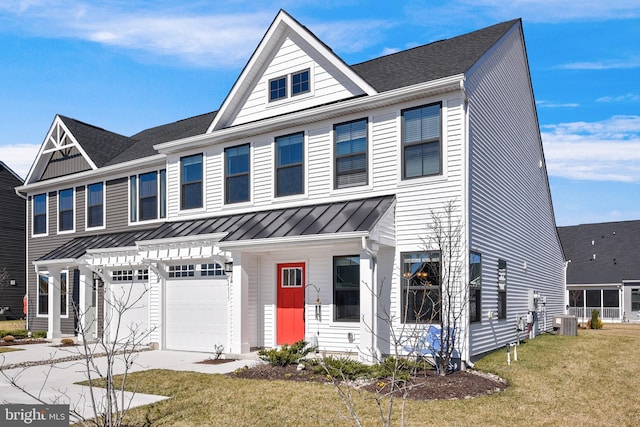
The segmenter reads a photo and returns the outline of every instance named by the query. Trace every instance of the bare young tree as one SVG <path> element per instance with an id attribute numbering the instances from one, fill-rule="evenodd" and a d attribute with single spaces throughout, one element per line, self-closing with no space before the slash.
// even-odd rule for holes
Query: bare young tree
<path id="1" fill-rule="evenodd" d="M 375 400 L 381 425 L 385 427 L 394 424 L 393 416 L 399 404 L 401 426 L 405 424 L 405 412 L 407 399 L 412 389 L 416 387 L 416 375 L 422 363 L 429 361 L 440 375 L 445 375 L 455 369 L 462 351 L 463 338 L 461 334 L 466 323 L 469 289 L 463 279 L 467 253 L 462 222 L 456 203 L 453 199 L 438 209 L 431 209 L 423 240 L 423 252 L 407 255 L 400 260 L 400 276 L 402 295 L 399 305 L 400 310 L 392 310 L 389 304 L 382 303 L 390 292 L 384 280 L 372 287 L 365 283 L 378 305 L 377 319 L 383 326 L 385 333 L 381 333 L 363 317 L 361 321 L 377 340 L 389 346 L 390 354 L 379 356 L 375 348 L 366 349 L 374 363 L 384 363 L 388 376 L 376 384 Z M 356 392 L 344 371 L 331 369 L 329 361 L 324 356 L 321 361 L 326 372 L 335 378 L 333 384 L 346 406 L 350 419 L 359 427 L 362 423 L 353 400 Z"/>
<path id="2" fill-rule="evenodd" d="M 94 338 L 93 333 L 97 321 L 94 316 L 74 303 L 73 308 L 78 321 L 77 331 L 81 347 L 79 352 L 77 347 L 69 349 L 70 356 L 61 360 L 76 359 L 78 363 L 69 368 L 76 370 L 77 364 L 81 366 L 88 384 L 87 391 L 79 398 L 68 396 L 67 390 L 59 390 L 60 395 L 56 403 L 70 403 L 70 418 L 77 424 L 85 426 L 122 426 L 127 412 L 136 393 L 126 393 L 128 375 L 134 365 L 140 350 L 145 349 L 149 337 L 153 330 L 143 329 L 139 323 L 127 321 L 129 313 L 142 307 L 143 301 L 149 290 L 146 285 L 136 284 L 132 280 L 130 286 L 117 288 L 120 290 L 108 289 L 104 294 L 104 333 Z M 38 402 L 44 404 L 51 404 L 42 399 L 41 395 L 52 370 L 61 359 L 52 359 L 46 362 L 49 368 L 44 375 L 42 386 L 39 393 L 29 392 L 21 383 L 20 378 L 28 368 L 23 368 L 16 374 L 9 376 L 4 369 L 0 371 L 11 384 Z M 143 291 L 135 290 L 135 286 L 145 286 Z M 89 407 L 90 416 L 81 410 Z"/>

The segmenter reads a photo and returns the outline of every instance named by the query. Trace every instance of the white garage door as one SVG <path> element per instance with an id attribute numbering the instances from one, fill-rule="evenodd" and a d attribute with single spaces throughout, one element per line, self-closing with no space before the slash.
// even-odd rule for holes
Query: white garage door
<path id="1" fill-rule="evenodd" d="M 166 285 L 166 314 L 165 318 L 166 344 L 167 349 L 192 351 L 213 352 L 216 345 L 227 346 L 227 314 L 228 288 L 226 279 L 201 279 L 185 278 L 183 279 L 168 279 Z M 224 348 L 224 352 L 228 352 L 228 348 Z"/>
<path id="2" fill-rule="evenodd" d="M 110 285 L 111 294 L 106 297 L 105 311 L 106 315 L 104 326 L 110 332 L 109 341 L 116 339 L 119 342 L 129 341 L 133 339 L 140 344 L 149 344 L 149 315 L 148 306 L 149 294 L 146 282 L 128 282 L 115 282 Z M 108 315 L 110 307 L 111 315 Z M 120 316 L 120 322 L 117 321 Z"/>

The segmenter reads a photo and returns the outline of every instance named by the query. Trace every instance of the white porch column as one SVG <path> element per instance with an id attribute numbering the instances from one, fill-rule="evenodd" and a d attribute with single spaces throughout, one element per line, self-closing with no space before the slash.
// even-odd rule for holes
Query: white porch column
<path id="1" fill-rule="evenodd" d="M 374 363 L 378 360 L 379 352 L 377 329 L 377 299 L 378 295 L 376 258 L 374 253 L 366 247 L 366 240 L 360 251 L 360 346 L 359 357 L 361 361 L 369 363 Z"/>
<path id="2" fill-rule="evenodd" d="M 61 336 L 60 319 L 61 307 L 60 280 L 61 270 L 58 268 L 48 267 L 48 322 L 47 339 L 59 339 Z"/>
<path id="3" fill-rule="evenodd" d="M 229 317 L 229 352 L 237 354 L 247 353 L 250 351 L 249 334 L 248 307 L 248 296 L 249 280 L 248 275 L 242 265 L 242 253 L 238 252 L 232 253 L 233 265 L 233 271 L 230 283 L 230 289 L 229 294 L 230 298 Z"/>
<path id="4" fill-rule="evenodd" d="M 84 266 L 79 266 L 79 284 L 78 319 L 78 340 L 81 341 L 84 339 L 91 340 L 95 338 L 94 334 L 95 328 L 95 314 L 93 306 L 92 308 L 93 293 L 93 272 L 88 268 Z"/>

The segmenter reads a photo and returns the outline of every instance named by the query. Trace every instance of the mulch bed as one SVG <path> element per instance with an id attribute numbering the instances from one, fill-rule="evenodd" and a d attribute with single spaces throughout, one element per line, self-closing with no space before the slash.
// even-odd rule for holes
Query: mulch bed
<path id="1" fill-rule="evenodd" d="M 200 364 L 217 365 L 232 362 L 238 360 L 236 359 L 226 359 L 220 358 L 216 359 L 214 358 L 210 358 L 196 363 Z"/>
<path id="2" fill-rule="evenodd" d="M 417 400 L 458 399 L 470 398 L 493 393 L 505 389 L 509 384 L 496 376 L 475 371 L 457 371 L 445 376 L 440 376 L 434 371 L 425 371 L 418 374 L 405 389 L 407 394 L 407 398 Z M 281 367 L 261 364 L 250 368 L 239 369 L 227 375 L 238 378 L 270 380 L 283 380 L 292 381 L 329 383 L 332 381 L 325 375 L 315 374 L 310 370 L 298 370 L 296 365 Z M 373 393 L 386 393 L 390 391 L 388 378 L 364 382 L 356 382 L 354 386 Z M 401 396 L 400 391 L 395 394 Z"/>

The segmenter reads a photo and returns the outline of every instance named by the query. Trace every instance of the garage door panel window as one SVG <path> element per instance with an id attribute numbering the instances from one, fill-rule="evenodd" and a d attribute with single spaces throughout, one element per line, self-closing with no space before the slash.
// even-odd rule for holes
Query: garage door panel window
<path id="1" fill-rule="evenodd" d="M 183 278 L 206 277 L 225 277 L 225 272 L 222 264 L 215 262 L 210 263 L 190 264 L 172 265 L 168 266 L 168 278 Z"/>

